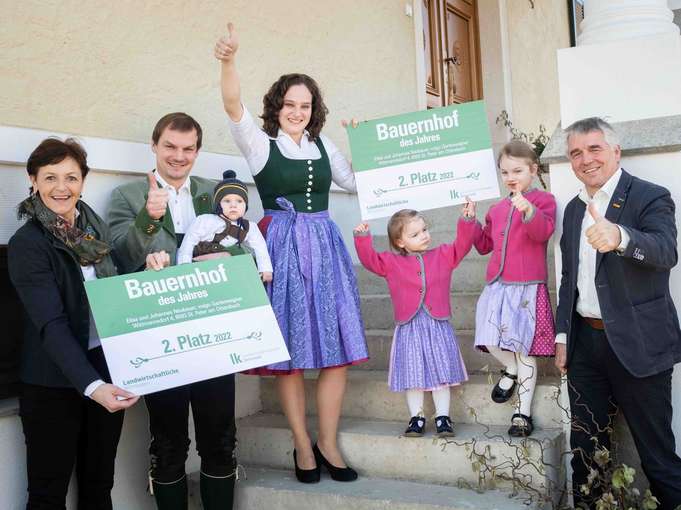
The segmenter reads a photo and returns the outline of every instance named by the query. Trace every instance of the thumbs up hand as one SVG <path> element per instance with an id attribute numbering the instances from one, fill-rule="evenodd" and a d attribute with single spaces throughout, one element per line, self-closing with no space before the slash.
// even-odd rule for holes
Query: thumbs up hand
<path id="1" fill-rule="evenodd" d="M 227 26 L 228 33 L 217 41 L 214 52 L 216 58 L 221 61 L 228 62 L 233 59 L 239 47 L 238 36 L 233 24 L 230 22 Z"/>
<path id="2" fill-rule="evenodd" d="M 520 212 L 524 215 L 525 218 L 531 217 L 534 209 L 532 203 L 525 198 L 521 192 L 514 190 L 512 193 L 511 201 L 513 206 Z"/>
<path id="3" fill-rule="evenodd" d="M 593 201 L 588 204 L 587 210 L 593 219 L 595 223 L 586 230 L 586 234 L 587 240 L 592 247 L 602 253 L 606 253 L 617 249 L 621 242 L 621 233 L 619 227 L 608 220 L 598 212 Z"/>
<path id="4" fill-rule="evenodd" d="M 146 209 L 148 214 L 152 219 L 157 220 L 161 219 L 165 214 L 169 197 L 168 191 L 159 187 L 157 181 L 153 172 L 149 172 L 148 176 L 149 184 L 149 190 L 146 203 Z"/>

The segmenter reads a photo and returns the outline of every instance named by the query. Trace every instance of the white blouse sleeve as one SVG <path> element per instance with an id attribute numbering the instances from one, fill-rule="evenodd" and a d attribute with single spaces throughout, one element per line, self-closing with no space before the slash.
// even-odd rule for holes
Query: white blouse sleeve
<path id="1" fill-rule="evenodd" d="M 177 264 L 191 263 L 193 259 L 193 249 L 200 241 L 211 240 L 214 234 L 211 228 L 210 221 L 206 221 L 207 217 L 209 220 L 212 215 L 208 214 L 204 214 L 199 216 L 193 221 L 185 234 L 182 242 L 177 254 Z"/>
<path id="2" fill-rule="evenodd" d="M 329 158 L 333 182 L 344 189 L 352 192 L 356 192 L 355 176 L 350 163 L 331 140 L 324 135 L 319 135 Z"/>
<path id="3" fill-rule="evenodd" d="M 256 260 L 257 267 L 259 272 L 272 272 L 273 270 L 271 260 L 268 253 L 266 242 L 255 222 L 250 222 L 250 227 L 245 239 L 244 244 L 253 250 Z"/>
<path id="4" fill-rule="evenodd" d="M 264 167 L 269 157 L 270 145 L 270 140 L 266 133 L 256 124 L 254 119 L 246 107 L 242 105 L 243 111 L 242 118 L 237 122 L 232 121 L 228 116 L 227 118 L 231 134 L 237 146 L 249 165 L 252 175 L 257 175 Z"/>

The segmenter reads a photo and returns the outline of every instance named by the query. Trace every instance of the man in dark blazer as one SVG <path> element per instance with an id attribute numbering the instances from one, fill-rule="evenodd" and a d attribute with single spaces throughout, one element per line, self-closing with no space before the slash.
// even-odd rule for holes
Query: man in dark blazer
<path id="1" fill-rule="evenodd" d="M 582 504 L 592 508 L 600 495 L 597 487 L 587 487 L 590 469 L 598 469 L 592 457 L 596 448 L 610 448 L 609 434 L 616 409 L 621 409 L 628 423 L 653 493 L 660 500 L 662 509 L 672 509 L 681 503 L 681 460 L 676 454 L 672 428 L 671 379 L 674 364 L 681 360 L 681 331 L 669 288 L 670 269 L 677 264 L 675 205 L 667 189 L 632 176 L 620 168 L 620 147 L 613 128 L 600 118 L 590 118 L 576 122 L 566 129 L 569 161 L 576 176 L 585 187 L 565 208 L 561 241 L 562 271 L 556 322 L 557 341 L 556 366 L 567 375 L 572 419 L 571 444 L 575 506 Z"/>

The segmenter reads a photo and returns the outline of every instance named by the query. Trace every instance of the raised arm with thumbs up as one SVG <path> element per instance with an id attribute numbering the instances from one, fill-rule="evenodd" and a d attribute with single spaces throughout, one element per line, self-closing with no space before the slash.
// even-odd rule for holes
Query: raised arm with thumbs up
<path id="1" fill-rule="evenodd" d="M 149 172 L 148 174 L 149 190 L 145 206 L 150 218 L 157 220 L 161 219 L 165 214 L 169 198 L 169 194 L 167 190 L 160 188 L 156 179 L 154 172 Z"/>
<path id="2" fill-rule="evenodd" d="M 235 63 L 235 56 L 239 46 L 238 36 L 235 28 L 232 23 L 228 23 L 227 28 L 227 34 L 220 38 L 216 43 L 214 50 L 214 54 L 217 59 L 221 61 L 221 89 L 224 107 L 226 112 L 233 121 L 237 122 L 241 119 L 243 111 L 241 105 L 240 82 Z"/>
<path id="3" fill-rule="evenodd" d="M 606 253 L 617 249 L 621 243 L 622 239 L 620 228 L 615 224 L 611 222 L 598 212 L 593 201 L 588 204 L 587 211 L 591 216 L 595 223 L 586 230 L 586 234 L 587 240 L 592 247 L 602 253 Z"/>

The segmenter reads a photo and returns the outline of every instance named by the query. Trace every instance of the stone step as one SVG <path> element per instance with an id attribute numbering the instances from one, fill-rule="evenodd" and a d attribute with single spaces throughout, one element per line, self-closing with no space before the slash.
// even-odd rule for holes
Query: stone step
<path id="1" fill-rule="evenodd" d="M 466 258 L 461 263 L 454 271 L 452 276 L 450 288 L 453 292 L 460 291 L 475 292 L 480 293 L 484 287 L 486 283 L 485 279 L 486 275 L 487 259 L 479 258 Z M 388 289 L 385 278 L 384 278 L 373 273 L 360 265 L 354 266 L 358 281 L 358 287 L 361 294 L 388 294 Z M 555 290 L 556 286 L 555 273 L 552 262 L 549 266 L 549 274 L 548 283 L 550 291 Z"/>
<path id="2" fill-rule="evenodd" d="M 338 483 L 323 475 L 321 482 L 314 484 L 302 484 L 295 479 L 292 469 L 281 470 L 246 467 L 247 478 L 240 479 L 237 484 L 235 510 L 259 510 L 266 509 L 289 510 L 491 510 L 532 510 L 532 506 L 525 505 L 523 501 L 511 498 L 510 493 L 494 490 L 483 492 L 431 484 L 363 477 L 352 483 Z M 194 474 L 190 478 L 194 499 L 199 498 L 198 477 Z"/>
<path id="3" fill-rule="evenodd" d="M 366 330 L 365 333 L 370 357 L 368 361 L 351 367 L 351 370 L 388 370 L 394 330 L 394 328 L 386 329 Z M 466 367 L 469 372 L 476 372 L 482 370 L 498 371 L 501 367 L 494 358 L 474 348 L 474 334 L 473 330 L 456 330 L 456 334 L 464 361 Z"/>
<path id="4" fill-rule="evenodd" d="M 366 294 L 360 295 L 361 308 L 365 329 L 369 330 L 380 329 L 392 329 L 395 325 L 391 297 L 386 293 Z M 451 322 L 457 330 L 470 329 L 475 329 L 475 311 L 480 292 L 461 291 L 450 294 L 450 299 L 452 314 Z M 549 292 L 551 302 L 555 308 L 556 296 L 554 291 Z"/>
<path id="5" fill-rule="evenodd" d="M 454 271 L 451 283 L 451 289 L 455 291 L 476 291 L 480 292 L 485 286 L 485 278 L 487 263 L 487 258 L 478 257 L 476 258 L 466 257 Z M 384 294 L 388 292 L 386 281 L 383 277 L 376 275 L 360 265 L 355 265 L 355 269 L 358 280 L 360 294 Z"/>
<path id="6" fill-rule="evenodd" d="M 376 420 L 372 421 L 342 417 L 339 429 L 339 445 L 348 463 L 356 469 L 362 477 L 404 480 L 434 484 L 490 488 L 510 488 L 519 481 L 530 486 L 539 494 L 549 494 L 553 487 L 559 487 L 559 467 L 564 433 L 559 429 L 538 429 L 530 439 L 511 439 L 506 434 L 507 427 L 459 424 L 455 432 L 456 436 L 447 440 L 436 438 L 430 429 L 423 438 L 408 438 L 401 435 L 405 423 Z M 239 459 L 244 465 L 291 470 L 293 465 L 291 432 L 284 416 L 276 414 L 258 414 L 238 420 Z M 317 419 L 312 417 L 308 419 L 309 430 L 317 430 Z"/>
<path id="7" fill-rule="evenodd" d="M 347 417 L 396 421 L 402 423 L 402 428 L 406 427 L 409 416 L 404 393 L 391 392 L 388 387 L 388 371 L 363 371 L 348 371 L 348 381 L 342 409 L 342 416 Z M 497 379 L 497 375 L 471 374 L 468 382 L 452 389 L 450 413 L 455 426 L 462 423 L 510 426 L 510 417 L 516 410 L 517 389 L 514 397 L 504 404 L 498 404 L 492 401 L 490 396 L 492 388 Z M 559 379 L 540 379 L 536 387 L 533 403 L 532 412 L 535 428 L 558 428 L 568 419 L 557 403 Z M 277 414 L 282 412 L 273 377 L 264 377 L 261 383 L 261 398 L 264 412 Z M 317 375 L 314 371 L 305 371 L 306 407 L 309 416 L 316 415 L 316 400 L 314 396 L 316 391 Z M 426 395 L 424 401 L 424 413 L 431 423 L 435 413 L 431 397 Z"/>
<path id="8" fill-rule="evenodd" d="M 365 294 L 360 296 L 362 316 L 363 317 L 365 329 L 391 329 L 395 326 L 391 297 L 387 294 Z M 478 292 L 458 292 L 451 295 L 452 318 L 452 322 L 456 329 L 473 329 L 475 326 L 475 309 L 479 294 Z"/>
<path id="9" fill-rule="evenodd" d="M 388 370 L 394 329 L 365 330 L 370 357 L 368 361 L 351 367 L 351 370 Z M 469 373 L 481 372 L 497 374 L 502 367 L 492 356 L 479 350 L 474 347 L 474 330 L 458 329 L 456 333 L 463 359 Z M 553 363 L 553 358 L 538 358 L 538 368 L 539 376 L 558 376 L 558 372 Z"/>

